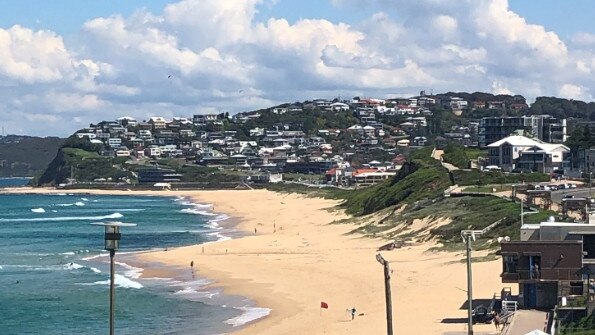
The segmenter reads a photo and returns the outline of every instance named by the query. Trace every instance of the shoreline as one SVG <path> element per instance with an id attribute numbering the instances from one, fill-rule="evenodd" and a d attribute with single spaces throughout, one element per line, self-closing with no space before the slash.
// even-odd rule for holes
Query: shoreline
<path id="1" fill-rule="evenodd" d="M 153 251 L 139 255 L 144 262 L 186 268 L 192 260 L 198 275 L 213 280 L 212 287 L 221 288 L 225 295 L 244 296 L 255 302 L 258 307 L 271 308 L 270 315 L 243 326 L 232 334 L 312 334 L 317 333 L 340 334 L 371 334 L 384 333 L 386 329 L 382 267 L 375 261 L 376 249 L 386 241 L 367 238 L 349 233 L 358 226 L 351 224 L 330 224 L 348 216 L 334 209 L 336 201 L 303 197 L 295 194 L 281 194 L 262 190 L 198 191 L 123 191 L 22 189 L 14 193 L 51 193 L 177 196 L 191 197 L 193 202 L 213 204 L 215 213 L 223 213 L 237 220 L 237 228 L 245 232 L 246 236 L 207 244 L 173 248 L 167 251 Z M 461 308 L 466 300 L 466 269 L 462 252 L 430 252 L 433 242 L 425 242 L 383 253 L 393 269 L 393 312 L 395 328 L 404 333 L 440 334 L 446 331 L 465 331 L 465 323 L 445 321 L 466 318 L 466 310 Z M 474 291 L 477 298 L 490 298 L 503 287 L 499 277 L 501 260 L 474 263 Z M 493 325 L 476 325 L 477 331 L 494 331 Z M 358 315 L 352 322 L 347 309 L 357 307 Z M 329 309 L 320 309 L 321 302 L 328 303 Z M 474 257 L 481 256 L 482 252 L 474 251 Z"/>

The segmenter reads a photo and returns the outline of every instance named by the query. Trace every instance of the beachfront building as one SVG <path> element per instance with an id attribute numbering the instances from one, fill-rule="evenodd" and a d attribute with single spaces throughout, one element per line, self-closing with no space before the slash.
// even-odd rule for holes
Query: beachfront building
<path id="1" fill-rule="evenodd" d="M 138 177 L 139 183 L 158 183 L 163 182 L 167 183 L 172 182 L 180 182 L 183 175 L 176 173 L 173 169 L 153 168 L 146 168 L 138 170 Z"/>
<path id="2" fill-rule="evenodd" d="M 395 171 L 384 171 L 377 169 L 357 169 L 353 174 L 354 179 L 357 186 L 370 186 L 375 184 L 380 183 L 388 179 L 393 177 L 396 173 Z"/>
<path id="3" fill-rule="evenodd" d="M 569 298 L 588 294 L 588 283 L 582 274 L 595 271 L 595 223 L 577 223 L 555 222 L 552 220 L 538 224 L 526 224 L 521 227 L 520 241 L 505 241 L 501 243 L 501 251 L 503 267 L 501 277 L 503 283 L 519 283 L 519 306 L 527 308 L 551 308 L 558 304 L 562 297 Z"/>
<path id="4" fill-rule="evenodd" d="M 510 136 L 488 145 L 488 165 L 499 166 L 502 170 L 509 171 L 516 169 L 521 169 L 545 173 L 550 173 L 556 170 L 562 170 L 567 164 L 565 160 L 570 152 L 569 148 L 561 144 L 552 144 L 523 136 Z"/>
<path id="5" fill-rule="evenodd" d="M 566 119 L 558 119 L 548 115 L 534 115 L 532 116 L 508 117 L 485 117 L 480 120 L 479 125 L 479 147 L 485 147 L 514 133 L 522 132 L 524 134 L 543 141 L 553 143 L 562 143 L 566 141 L 567 137 L 567 132 Z"/>

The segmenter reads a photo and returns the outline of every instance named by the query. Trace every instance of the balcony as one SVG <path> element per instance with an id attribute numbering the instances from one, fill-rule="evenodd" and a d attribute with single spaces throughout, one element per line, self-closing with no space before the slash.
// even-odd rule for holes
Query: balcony
<path id="1" fill-rule="evenodd" d="M 517 283 L 523 281 L 552 281 L 565 280 L 563 281 L 572 280 L 581 280 L 581 276 L 577 269 L 548 269 L 536 271 L 531 271 L 528 269 L 518 269 L 518 271 L 513 273 L 508 272 L 504 272 L 501 274 L 502 282 L 505 283 Z"/>

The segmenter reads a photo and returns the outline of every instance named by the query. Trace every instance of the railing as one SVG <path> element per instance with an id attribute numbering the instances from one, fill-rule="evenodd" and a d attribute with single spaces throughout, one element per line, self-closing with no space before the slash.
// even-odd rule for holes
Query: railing
<path id="1" fill-rule="evenodd" d="M 503 300 L 502 303 L 502 314 L 504 315 L 508 313 L 512 313 L 516 312 L 518 308 L 518 304 L 517 301 Z"/>
<path id="2" fill-rule="evenodd" d="M 536 270 L 520 269 L 516 272 L 503 272 L 501 275 L 502 279 L 507 282 L 515 282 L 521 280 L 533 280 L 537 281 L 542 280 L 581 280 L 581 275 L 576 273 L 581 269 L 572 269 L 566 268 L 564 269 L 554 269 Z"/>

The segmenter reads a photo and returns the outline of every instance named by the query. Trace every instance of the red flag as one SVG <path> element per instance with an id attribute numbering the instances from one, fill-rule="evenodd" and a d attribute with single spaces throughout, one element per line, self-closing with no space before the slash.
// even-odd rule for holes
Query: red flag
<path id="1" fill-rule="evenodd" d="M 328 304 L 325 302 L 321 302 L 321 304 L 320 308 L 323 308 L 328 309 Z"/>

